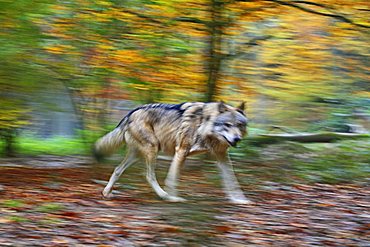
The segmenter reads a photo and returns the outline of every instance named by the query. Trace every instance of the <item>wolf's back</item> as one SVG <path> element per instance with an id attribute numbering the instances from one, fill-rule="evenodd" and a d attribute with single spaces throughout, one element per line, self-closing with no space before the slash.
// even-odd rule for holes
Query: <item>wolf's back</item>
<path id="1" fill-rule="evenodd" d="M 125 129 L 120 127 L 121 126 L 117 126 L 114 130 L 110 132 L 98 140 L 96 142 L 93 149 L 93 153 L 95 157 L 97 160 L 101 160 L 103 157 L 112 153 L 120 147 L 124 142 L 124 137 Z"/>

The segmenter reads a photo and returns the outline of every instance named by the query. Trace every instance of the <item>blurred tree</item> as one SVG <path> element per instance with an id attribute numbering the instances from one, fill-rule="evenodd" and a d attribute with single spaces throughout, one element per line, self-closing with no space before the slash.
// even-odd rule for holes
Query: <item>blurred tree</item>
<path id="1" fill-rule="evenodd" d="M 264 41 L 263 45 L 255 46 L 251 50 L 239 49 L 231 65 L 235 72 L 240 75 L 247 84 L 253 87 L 260 97 L 259 104 L 268 115 L 262 117 L 279 123 L 284 122 L 289 125 L 300 125 L 304 122 L 315 123 L 328 118 L 333 111 L 338 111 L 338 108 L 326 103 L 330 99 L 338 101 L 346 101 L 355 95 L 363 95 L 369 89 L 365 85 L 369 79 L 367 75 L 368 32 L 369 25 L 365 10 L 368 6 L 363 0 L 355 3 L 351 1 L 328 1 L 317 3 L 306 1 L 262 1 L 270 4 L 271 11 L 279 11 L 261 22 L 249 23 L 245 25 L 246 29 L 252 29 L 256 35 L 271 35 L 271 38 Z M 351 106 L 348 104 L 341 107 L 341 111 L 352 111 Z M 323 101 L 318 99 L 328 99 Z"/>
<path id="2" fill-rule="evenodd" d="M 110 100 L 131 98 L 141 102 L 166 101 L 170 102 L 202 100 L 209 101 L 221 99 L 233 102 L 246 99 L 259 104 L 268 115 L 259 118 L 275 121 L 288 121 L 293 124 L 308 120 L 317 121 L 326 117 L 333 107 L 320 103 L 329 98 L 335 98 L 368 96 L 368 5 L 366 1 L 330 0 L 317 2 L 294 0 L 229 1 L 221 0 L 198 1 L 190 0 L 137 0 L 124 2 L 112 0 L 88 1 L 83 0 L 54 2 L 42 1 L 32 2 L 21 0 L 1 3 L 1 24 L 0 38 L 3 48 L 0 52 L 1 66 L 0 74 L 1 100 L 3 111 L 0 126 L 7 134 L 26 123 L 27 101 L 34 100 L 29 92 L 41 90 L 47 84 L 59 83 L 68 91 L 79 119 L 81 129 L 97 130 L 106 124 L 107 111 Z M 314 114 L 307 114 L 300 109 L 310 109 Z"/>
<path id="3" fill-rule="evenodd" d="M 317 104 L 317 98 L 339 97 L 364 90 L 363 86 L 368 79 L 366 75 L 366 53 L 368 40 L 367 31 L 368 27 L 366 13 L 367 1 L 336 1 L 328 0 L 323 2 L 266 0 L 262 1 L 230 1 L 218 0 L 202 1 L 180 0 L 165 1 L 161 0 L 145 1 L 139 0 L 123 3 L 105 0 L 96 2 L 78 1 L 59 4 L 54 7 L 55 13 L 47 22 L 49 38 L 45 48 L 52 55 L 53 61 L 50 65 L 62 78 L 74 97 L 83 119 L 101 119 L 103 124 L 108 100 L 119 96 L 129 97 L 118 88 L 130 89 L 130 97 L 142 102 L 192 100 L 213 101 L 219 99 L 230 101 L 239 101 L 247 97 L 249 102 L 256 102 L 261 108 L 272 109 L 270 114 L 259 119 L 269 118 L 278 121 L 294 119 L 299 123 L 307 117 L 299 109 L 308 107 L 316 113 L 311 115 L 310 122 L 326 117 L 328 107 Z M 275 114 L 277 109 L 285 114 Z M 337 81 L 343 82 L 338 87 Z"/>
<path id="4" fill-rule="evenodd" d="M 65 85 L 70 92 L 77 109 L 85 123 L 85 127 L 92 129 L 99 128 L 105 124 L 105 115 L 107 115 L 107 105 L 110 99 L 129 98 L 128 93 L 123 92 L 120 88 L 130 89 L 131 97 L 145 103 L 162 100 L 174 101 L 178 98 L 194 98 L 186 94 L 182 89 L 187 88 L 192 88 L 201 82 L 191 70 L 187 72 L 183 70 L 198 66 L 194 63 L 192 57 L 196 56 L 191 50 L 196 49 L 187 43 L 178 31 L 164 29 L 164 23 L 143 17 L 139 14 L 131 14 L 134 10 L 138 13 L 143 7 L 141 1 L 133 1 L 129 4 L 123 4 L 113 1 L 104 1 L 92 2 L 78 1 L 76 2 L 64 2 L 53 7 L 54 13 L 45 23 L 45 34 L 49 36 L 45 43 L 45 49 L 49 54 L 48 61 L 54 61 L 46 64 Z M 166 9 L 163 13 L 170 13 Z M 159 11 L 151 9 L 147 11 Z"/>
<path id="5" fill-rule="evenodd" d="M 270 81 L 284 76 L 278 61 L 282 54 L 288 54 L 292 57 L 286 60 L 290 62 L 289 66 L 294 65 L 297 71 L 309 71 L 313 74 L 317 74 L 315 70 L 309 70 L 315 67 L 321 67 L 319 75 L 328 74 L 329 77 L 311 78 L 314 82 L 311 87 L 310 95 L 315 95 L 322 85 L 328 82 L 328 78 L 332 75 L 327 68 L 329 61 L 324 61 L 321 57 L 330 44 L 335 42 L 331 36 L 331 32 L 341 32 L 349 40 L 353 40 L 354 37 L 366 35 L 366 31 L 369 27 L 368 18 L 363 14 L 367 7 L 366 1 L 356 1 L 355 5 L 352 1 L 325 1 L 325 3 L 318 3 L 307 1 L 240 1 L 209 0 L 211 1 L 182 1 L 174 5 L 174 10 L 172 14 L 173 24 L 179 30 L 183 30 L 192 36 L 192 32 L 198 34 L 201 29 L 204 55 L 203 59 L 205 79 L 204 101 L 212 101 L 219 96 L 233 98 L 242 92 L 241 96 L 255 92 L 266 94 L 266 90 L 262 88 L 259 81 L 263 82 L 265 78 L 270 78 Z M 275 62 L 265 62 L 263 57 L 281 52 Z M 306 46 L 300 46 L 299 42 L 311 43 L 324 40 L 309 51 Z M 246 80 L 245 73 L 259 79 L 257 83 L 239 83 Z M 296 80 L 300 78 L 282 78 L 288 82 L 295 81 L 303 86 L 308 81 Z M 291 49 L 301 49 L 300 53 L 294 53 L 281 49 L 282 45 Z M 275 44 L 274 49 L 263 51 L 259 47 L 264 49 L 266 43 Z M 366 46 L 366 41 L 363 37 L 359 42 L 362 52 Z M 311 55 L 311 57 L 301 56 L 302 52 Z M 324 64 L 319 64 L 317 60 L 318 56 Z M 299 77 L 304 78 L 306 74 L 302 73 Z M 333 27 L 329 32 L 325 27 Z M 303 35 L 293 35 L 298 31 Z M 297 60 L 301 60 L 302 64 L 297 64 Z M 329 86 L 322 86 L 323 91 Z M 154 1 L 155 5 L 162 1 Z M 266 70 L 258 68 L 266 66 Z M 311 34 L 307 32 L 309 26 Z M 299 95 L 306 91 L 301 90 Z M 189 27 L 184 27 L 185 22 Z M 321 37 L 315 39 L 315 35 Z M 268 70 L 268 74 L 263 73 Z"/>
<path id="6" fill-rule="evenodd" d="M 47 1 L 42 1 L 32 2 L 24 0 L 18 1 L 2 1 L 0 5 L 0 43 L 2 48 L 0 50 L 0 104 L 1 108 L 0 123 L 0 135 L 5 141 L 5 155 L 10 156 L 14 154 L 14 148 L 13 144 L 17 129 L 27 123 L 27 119 L 26 114 L 30 109 L 29 101 L 33 101 L 31 92 L 41 87 L 43 83 L 47 83 L 47 75 L 42 68 L 38 64 L 39 55 L 42 50 L 42 36 L 41 31 L 35 22 L 47 13 Z"/>

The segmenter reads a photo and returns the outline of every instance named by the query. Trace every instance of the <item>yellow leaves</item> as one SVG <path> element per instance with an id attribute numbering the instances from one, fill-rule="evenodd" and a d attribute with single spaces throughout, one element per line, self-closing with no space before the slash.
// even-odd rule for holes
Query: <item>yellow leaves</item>
<path id="1" fill-rule="evenodd" d="M 233 7 L 237 8 L 241 10 L 245 10 L 252 9 L 260 8 L 266 5 L 267 4 L 262 1 L 244 1 L 246 2 L 239 1 L 241 2 L 237 2 Z"/>
<path id="2" fill-rule="evenodd" d="M 102 6 L 109 7 L 113 6 L 113 3 L 109 1 L 106 1 L 100 0 L 96 2 L 98 4 Z"/>
<path id="3" fill-rule="evenodd" d="M 107 51 L 115 49 L 114 48 L 114 46 L 112 44 L 108 43 L 101 43 L 97 45 L 97 48 L 101 50 Z"/>
<path id="4" fill-rule="evenodd" d="M 3 101 L 0 103 L 4 106 L 8 105 L 8 107 L 4 107 L 2 108 L 2 112 L 0 115 L 0 129 L 3 129 L 14 128 L 22 126 L 28 124 L 29 122 L 24 119 L 25 115 L 28 111 L 21 106 L 17 107 L 11 103 L 15 103 L 14 102 L 1 100 Z"/>
<path id="5" fill-rule="evenodd" d="M 176 17 L 176 13 L 167 6 L 159 5 L 149 5 L 150 9 L 148 12 L 151 14 L 156 14 L 161 16 L 161 18 L 165 17 L 170 18 Z"/>
<path id="6" fill-rule="evenodd" d="M 73 49 L 73 47 L 69 45 L 65 45 L 59 44 L 61 45 L 48 46 L 44 48 L 47 52 L 54 54 L 62 54 Z"/>
<path id="7" fill-rule="evenodd" d="M 87 19 L 92 18 L 91 14 L 88 12 L 80 12 L 82 13 L 77 13 L 75 16 L 76 20 L 83 20 Z"/>
<path id="8" fill-rule="evenodd" d="M 137 63 L 143 63 L 148 62 L 148 59 L 140 54 L 138 51 L 134 50 L 118 50 L 113 53 L 113 57 L 116 61 L 127 65 Z"/>
<path id="9" fill-rule="evenodd" d="M 53 12 L 59 14 L 57 13 L 62 13 L 66 11 L 68 11 L 68 7 L 61 5 L 57 4 L 55 5 L 51 5 L 51 9 Z"/>
<path id="10" fill-rule="evenodd" d="M 205 30 L 204 25 L 196 23 L 192 23 L 190 26 L 189 23 L 183 22 L 178 22 L 175 27 L 173 31 L 175 32 L 179 30 L 184 34 L 187 34 L 195 38 L 203 38 L 207 36 L 209 34 L 206 32 L 206 28 Z"/>
<path id="11" fill-rule="evenodd" d="M 141 84 L 134 84 L 132 87 L 135 89 L 139 90 L 143 90 L 146 91 L 150 89 L 148 86 L 149 85 Z"/>
<path id="12" fill-rule="evenodd" d="M 336 23 L 336 26 L 342 29 L 351 29 L 353 26 L 349 23 L 343 22 L 340 22 Z"/>
<path id="13" fill-rule="evenodd" d="M 127 5 L 104 0 L 94 1 L 79 0 L 77 10 L 71 7 L 69 18 L 61 17 L 51 24 L 53 36 L 62 39 L 76 38 L 68 44 L 76 45 L 76 50 L 81 50 L 83 65 L 90 67 L 92 71 L 97 68 L 104 68 L 122 81 L 136 78 L 137 82 L 128 82 L 124 84 L 144 94 L 153 90 L 157 90 L 166 95 L 182 98 L 195 92 L 203 92 L 206 85 L 207 78 L 205 49 L 209 44 L 211 22 L 210 1 L 166 0 L 147 1 L 142 5 L 134 1 Z M 358 31 L 354 30 L 352 25 L 326 17 L 300 11 L 296 9 L 265 1 L 229 1 L 224 3 L 218 24 L 222 25 L 222 44 L 216 49 L 219 54 L 226 55 L 234 52 L 247 55 L 223 61 L 217 88 L 222 88 L 225 97 L 255 95 L 256 92 L 290 100 L 300 98 L 304 100 L 314 93 L 323 94 L 319 89 L 332 90 L 327 84 L 334 81 L 333 73 L 331 67 L 337 66 L 349 71 L 367 70 L 347 57 L 344 62 L 335 61 L 341 57 L 333 54 L 337 46 L 347 45 L 346 49 L 339 47 L 343 53 L 363 53 L 363 41 L 358 41 Z M 345 9 L 343 13 L 355 13 L 349 9 L 364 8 L 366 1 L 356 1 L 356 7 L 347 0 L 324 0 L 322 4 L 335 5 Z M 73 53 L 73 47 L 57 45 L 45 48 L 53 54 Z M 256 42 L 256 45 L 244 45 L 255 38 L 271 35 L 271 39 Z M 365 18 L 358 15 L 355 20 L 359 23 L 369 22 Z M 352 73 L 358 79 L 363 79 L 363 75 Z M 115 21 L 111 27 L 110 19 Z"/>
<path id="14" fill-rule="evenodd" d="M 2 29 L 11 29 L 19 27 L 19 23 L 15 22 L 15 21 L 8 18 L 3 18 L 2 20 L 1 18 L 0 26 Z M 2 30 L 0 33 L 1 34 L 4 30 Z"/>
<path id="15" fill-rule="evenodd" d="M 111 11 L 111 15 L 115 16 L 115 18 L 119 19 L 117 20 L 127 21 L 134 20 L 138 18 L 137 16 L 131 13 L 121 9 L 115 9 Z"/>
<path id="16" fill-rule="evenodd" d="M 356 21 L 356 24 L 367 26 L 370 26 L 370 21 L 365 19 L 363 20 Z"/>
<path id="17" fill-rule="evenodd" d="M 100 12 L 93 12 L 91 13 L 93 18 L 97 21 L 103 22 L 107 22 L 110 21 L 111 17 L 112 16 L 108 13 Z"/>

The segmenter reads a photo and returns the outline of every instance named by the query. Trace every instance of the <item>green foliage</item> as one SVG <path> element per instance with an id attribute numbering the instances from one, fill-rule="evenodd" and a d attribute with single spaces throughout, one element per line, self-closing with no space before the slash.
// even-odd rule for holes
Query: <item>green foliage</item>
<path id="1" fill-rule="evenodd" d="M 347 124 L 361 124 L 361 120 L 356 116 L 356 113 L 361 114 L 365 114 L 370 115 L 370 99 L 365 97 L 349 95 L 344 95 L 340 98 L 336 99 L 322 99 L 321 104 L 317 103 L 316 106 L 318 108 L 326 108 L 327 113 L 324 118 L 318 121 L 310 122 L 305 130 L 309 132 L 315 131 L 330 130 L 338 132 L 347 132 L 348 130 Z"/>
<path id="2" fill-rule="evenodd" d="M 32 92 L 37 91 L 49 76 L 42 66 L 40 66 L 40 58 L 42 51 L 42 42 L 44 37 L 37 23 L 48 13 L 48 1 L 38 1 L 32 2 L 24 0 L 19 1 L 3 1 L 0 5 L 0 42 L 2 49 L 0 49 L 0 104 L 1 108 L 0 127 L 0 138 L 4 138 L 6 142 L 6 155 L 13 155 L 14 151 L 12 145 L 14 141 L 14 133 L 16 129 L 28 123 L 26 113 L 30 111 L 31 107 L 28 100 L 32 97 Z"/>
<path id="3" fill-rule="evenodd" d="M 6 217 L 9 221 L 16 222 L 18 223 L 29 222 L 30 220 L 24 217 L 16 215 L 14 215 Z"/>
<path id="4" fill-rule="evenodd" d="M 38 1 L 19 0 L 15 1 L 3 1 L 0 6 L 0 104 L 1 108 L 0 125 L 0 135 L 7 144 L 6 152 L 12 151 L 13 144 L 16 140 L 21 153 L 31 154 L 48 153 L 54 154 L 87 153 L 88 145 L 98 138 L 100 132 L 108 122 L 110 100 L 129 99 L 143 103 L 158 101 L 177 102 L 204 99 L 221 99 L 232 102 L 247 100 L 252 108 L 247 111 L 253 117 L 267 125 L 278 123 L 285 126 L 297 126 L 302 130 L 316 131 L 326 128 L 340 130 L 345 123 L 352 123 L 353 119 L 345 119 L 337 114 L 351 114 L 359 110 L 369 115 L 368 85 L 367 54 L 368 41 L 365 30 L 369 19 L 359 6 L 366 5 L 367 1 L 328 1 L 323 6 L 301 2 L 286 6 L 279 1 L 235 1 L 139 0 L 122 2 L 117 0 L 91 1 Z M 39 96 L 45 92 L 52 91 L 57 93 L 63 90 L 68 94 L 79 122 L 81 140 L 38 140 L 34 138 L 16 137 L 18 130 L 32 121 L 32 112 L 44 101 Z M 260 138 L 251 138 L 243 142 L 249 157 L 257 157 L 260 150 L 256 147 L 267 140 Z M 336 9 L 338 15 L 328 18 L 314 11 L 330 13 Z M 231 150 L 234 156 L 243 157 L 237 150 Z M 335 99 L 339 104 L 328 103 L 326 99 Z M 49 104 L 48 110 L 59 110 L 55 106 Z"/>
<path id="5" fill-rule="evenodd" d="M 64 206 L 62 204 L 58 203 L 47 203 L 40 205 L 34 209 L 34 210 L 45 213 L 52 213 L 58 211 L 60 211 L 64 209 Z"/>
<path id="6" fill-rule="evenodd" d="M 294 159 L 293 168 L 298 176 L 313 182 L 321 182 L 330 183 L 347 182 L 364 181 L 369 178 L 370 174 L 370 166 L 369 168 L 370 158 L 369 141 L 344 141 L 333 144 L 325 144 L 327 145 L 319 144 L 307 144 L 305 145 L 311 152 L 314 156 L 307 159 Z"/>
<path id="7" fill-rule="evenodd" d="M 24 206 L 26 204 L 23 201 L 19 200 L 6 200 L 2 202 L 2 206 L 9 208 L 20 208 Z"/>
<path id="8" fill-rule="evenodd" d="M 370 170 L 369 165 L 370 161 L 369 138 L 353 141 L 338 141 L 334 143 L 316 143 L 304 144 L 292 142 L 281 142 L 273 144 L 258 146 L 245 142 L 242 148 L 232 150 L 232 155 L 234 159 L 253 164 L 254 165 L 244 167 L 240 172 L 250 174 L 258 174 L 267 177 L 273 181 L 285 182 L 286 183 L 297 182 L 294 178 L 308 182 L 332 183 L 355 182 L 361 182 L 366 181 L 370 175 Z M 251 183 L 249 176 L 244 182 Z"/>
<path id="9" fill-rule="evenodd" d="M 62 155 L 88 155 L 90 152 L 91 146 L 87 144 L 81 139 L 72 139 L 60 137 L 49 139 L 43 139 L 28 137 L 21 136 L 16 139 L 16 147 L 19 154 L 24 155 L 39 155 L 43 154 Z M 4 142 L 0 142 L 0 150 L 2 150 L 4 146 Z"/>

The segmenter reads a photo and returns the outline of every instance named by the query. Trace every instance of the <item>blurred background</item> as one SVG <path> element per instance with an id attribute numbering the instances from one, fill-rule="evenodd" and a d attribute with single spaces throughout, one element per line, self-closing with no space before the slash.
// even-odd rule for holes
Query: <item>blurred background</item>
<path id="1" fill-rule="evenodd" d="M 222 100 L 230 104 L 247 101 L 247 114 L 251 120 L 251 135 L 269 132 L 273 128 L 285 133 L 293 131 L 315 133 L 320 131 L 366 133 L 369 128 L 370 111 L 369 30 L 369 4 L 365 1 L 324 1 L 320 2 L 267 0 L 263 1 L 191 1 L 183 0 L 161 1 L 134 0 L 130 1 L 1 1 L 0 66 L 0 131 L 2 155 L 7 156 L 48 153 L 55 154 L 88 154 L 92 143 L 100 136 L 116 125 L 126 112 L 139 104 L 154 102 L 215 101 Z"/>
<path id="2" fill-rule="evenodd" d="M 215 101 L 222 100 L 230 104 L 246 101 L 248 114 L 251 121 L 251 134 L 268 132 L 273 125 L 281 129 L 315 133 L 319 131 L 364 133 L 369 128 L 370 108 L 369 87 L 369 5 L 367 1 L 323 1 L 319 2 L 266 0 L 262 1 L 224 1 L 220 0 L 202 1 L 175 0 L 91 1 L 80 0 L 74 1 L 18 0 L 14 1 L 1 1 L 0 14 L 0 104 L 1 108 L 0 123 L 1 148 L 3 155 L 52 153 L 57 154 L 88 154 L 92 142 L 119 122 L 126 112 L 139 104 L 153 102 Z"/>
<path id="3" fill-rule="evenodd" d="M 367 133 L 370 126 L 369 15 L 369 5 L 367 1 L 323 1 L 319 2 L 266 0 L 262 1 L 191 1 L 185 0 L 79 1 L 20 0 L 16 1 L 1 1 L 0 8 L 1 41 L 0 60 L 0 145 L 3 156 L 51 154 L 62 155 L 89 155 L 92 143 L 99 137 L 114 127 L 129 110 L 140 104 L 154 102 L 177 103 L 187 101 L 223 101 L 235 105 L 243 101 L 247 101 L 247 113 L 250 119 L 250 135 L 237 152 L 240 157 L 247 157 L 254 148 L 253 157 L 262 151 L 255 145 L 285 140 L 283 135 L 296 133 L 299 142 L 301 133 L 323 133 L 329 137 L 314 139 L 309 142 L 332 141 L 339 138 L 352 139 Z M 261 140 L 261 134 L 269 135 L 272 130 L 280 134 Z M 352 136 L 336 136 L 338 132 L 356 134 Z M 348 153 L 358 153 L 356 147 Z M 353 142 L 344 146 L 354 147 Z"/>
<path id="4" fill-rule="evenodd" d="M 368 0 L 324 0 L 320 1 L 290 0 L 164 0 L 0 0 L 0 157 L 0 246 L 260 246 L 369 246 L 369 214 L 370 142 L 370 58 L 370 6 Z M 179 205 L 160 201 L 145 181 L 143 164 L 129 168 L 116 185 L 113 200 L 102 200 L 100 193 L 123 153 L 115 155 L 105 164 L 96 164 L 90 157 L 91 145 L 101 136 L 114 128 L 126 113 L 140 104 L 155 102 L 178 103 L 186 101 L 221 101 L 234 105 L 246 100 L 250 134 L 235 148 L 230 151 L 240 185 L 252 204 L 242 206 L 231 205 L 225 200 L 219 174 L 215 165 L 205 156 L 189 159 L 181 172 L 180 195 L 189 200 Z M 159 156 L 157 173 L 159 182 L 163 183 L 170 162 L 168 157 Z"/>

